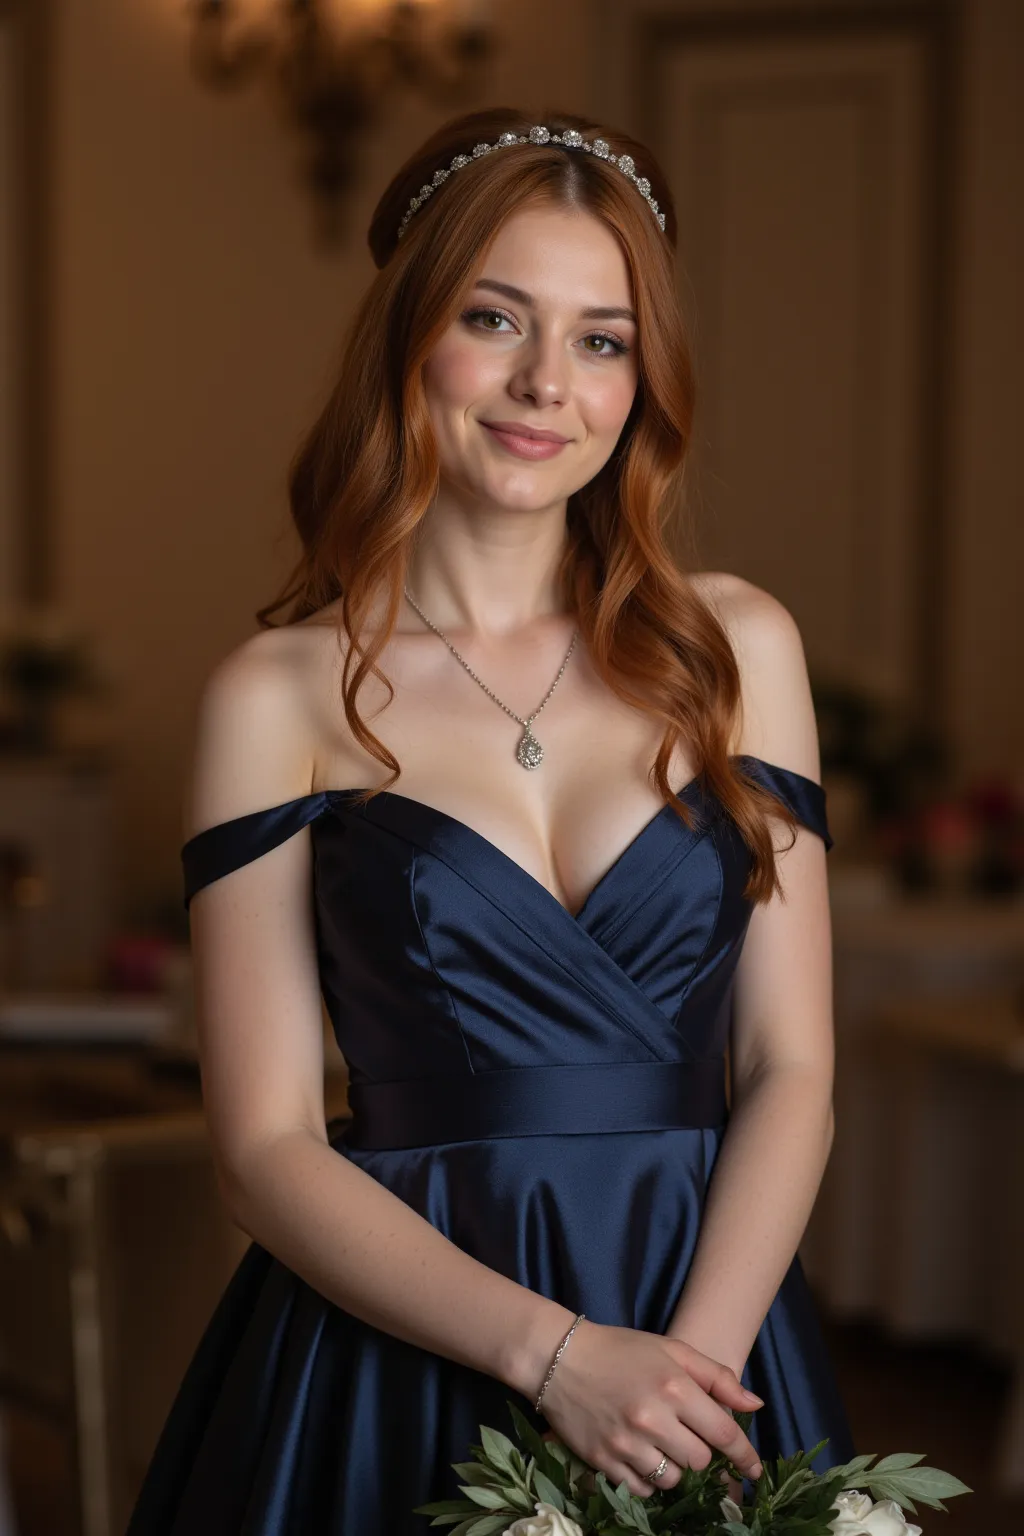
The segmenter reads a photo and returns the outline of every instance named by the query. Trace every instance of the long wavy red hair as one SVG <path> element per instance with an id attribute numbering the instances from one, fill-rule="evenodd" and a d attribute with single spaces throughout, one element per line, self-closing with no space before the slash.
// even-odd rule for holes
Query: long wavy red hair
<path id="1" fill-rule="evenodd" d="M 650 150 L 627 135 L 571 113 L 549 113 L 542 120 L 554 133 L 573 128 L 631 155 L 666 217 L 663 234 L 649 206 L 621 171 L 593 155 L 551 144 L 506 146 L 463 167 L 421 206 L 399 241 L 397 230 L 412 196 L 454 157 L 507 131 L 527 135 L 532 120 L 516 109 L 498 108 L 457 117 L 435 132 L 399 169 L 377 204 L 367 238 L 379 271 L 353 317 L 335 387 L 293 461 L 289 484 L 291 510 L 303 553 L 279 596 L 256 615 L 265 628 L 283 607 L 292 623 L 339 599 L 339 641 L 346 641 L 341 696 L 354 739 L 392 772 L 385 789 L 399 776 L 400 763 L 367 726 L 357 708 L 360 688 L 371 673 L 394 693 L 378 662 L 398 619 L 410 543 L 439 486 L 439 463 L 422 380 L 423 364 L 448 326 L 501 223 L 522 205 L 544 199 L 584 209 L 616 232 L 629 265 L 638 323 L 639 382 L 634 403 L 615 452 L 597 476 L 569 498 L 561 581 L 567 610 L 574 613 L 597 671 L 620 699 L 660 719 L 665 729 L 651 774 L 659 792 L 688 824 L 693 813 L 667 781 L 673 748 L 684 742 L 697 777 L 735 821 L 752 855 L 747 895 L 762 902 L 779 888 L 769 816 L 793 819 L 729 754 L 729 742 L 740 705 L 740 673 L 723 624 L 687 581 L 678 558 L 681 484 L 694 407 L 693 370 L 673 272 L 676 220 L 670 189 Z M 384 624 L 364 634 L 372 606 L 384 594 Z"/>

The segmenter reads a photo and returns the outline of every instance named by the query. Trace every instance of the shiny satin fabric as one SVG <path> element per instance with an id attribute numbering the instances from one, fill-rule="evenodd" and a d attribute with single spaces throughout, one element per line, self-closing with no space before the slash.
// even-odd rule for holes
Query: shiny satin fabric
<path id="1" fill-rule="evenodd" d="M 667 806 L 629 844 L 574 916 L 522 868 L 467 825 L 418 801 L 387 792 L 362 805 L 353 791 L 324 791 L 202 832 L 183 849 L 187 897 L 310 825 L 313 842 L 317 940 L 324 997 L 351 1074 L 354 1121 L 331 1124 L 330 1143 L 480 1261 L 597 1322 L 666 1332 L 692 1260 L 710 1179 L 727 1126 L 717 1094 L 728 1036 L 732 979 L 752 909 L 743 894 L 750 856 L 729 817 L 693 782 L 681 792 L 695 815 L 690 828 Z M 543 1429 L 531 1404 L 495 1380 L 380 1332 L 331 1304 L 254 1243 L 224 1295 L 189 1368 L 148 1471 L 127 1536 L 412 1536 L 430 1529 L 413 1505 L 457 1494 L 451 1462 L 465 1459 L 482 1422 L 509 1433 L 506 1398 Z M 799 1260 L 794 1258 L 755 1342 L 743 1380 L 765 1400 L 750 1433 L 762 1456 L 789 1454 L 829 1436 L 818 1470 L 854 1455 L 847 1420 Z M 746 757 L 742 766 L 787 804 L 801 823 L 827 840 L 823 791 L 799 775 Z"/>
<path id="2" fill-rule="evenodd" d="M 570 1124 L 573 1134 L 723 1126 L 727 1118 L 726 1076 L 722 1059 L 697 1062 L 639 1062 L 498 1069 L 474 1075 L 471 1093 L 460 1079 L 431 1080 L 429 1094 L 420 1080 L 351 1085 L 348 1096 L 353 1122 L 345 1141 L 348 1147 L 370 1150 L 405 1149 L 460 1141 L 559 1134 Z"/>

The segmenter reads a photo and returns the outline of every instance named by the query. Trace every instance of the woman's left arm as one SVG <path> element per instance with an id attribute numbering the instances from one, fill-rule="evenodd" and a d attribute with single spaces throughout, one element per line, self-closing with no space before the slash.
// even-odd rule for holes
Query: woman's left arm
<path id="1" fill-rule="evenodd" d="M 782 893 L 754 909 L 736 973 L 730 1051 L 732 1091 L 730 1118 L 713 1173 L 694 1259 L 668 1331 L 741 1374 L 761 1325 L 796 1252 L 812 1209 L 831 1146 L 833 1065 L 831 941 L 824 844 L 816 834 L 801 826 L 791 847 L 784 823 L 774 834 Z M 715 577 L 710 596 L 730 634 L 741 670 L 743 713 L 738 749 L 818 781 L 819 773 L 817 734 L 802 646 L 796 626 L 784 608 L 765 593 L 736 578 Z"/>

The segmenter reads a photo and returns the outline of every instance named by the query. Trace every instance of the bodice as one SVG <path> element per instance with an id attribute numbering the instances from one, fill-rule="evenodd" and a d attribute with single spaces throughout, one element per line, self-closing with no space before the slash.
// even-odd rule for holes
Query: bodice
<path id="1" fill-rule="evenodd" d="M 262 855 L 307 826 L 311 827 L 317 952 L 323 997 L 353 1083 L 482 1081 L 485 1075 L 522 1069 L 720 1062 L 727 1045 L 732 981 L 753 907 L 744 893 L 752 859 L 737 826 L 696 779 L 679 791 L 694 815 L 689 827 L 667 803 L 645 824 L 572 915 L 536 878 L 482 835 L 445 811 L 388 790 L 363 803 L 363 790 L 322 790 L 209 827 L 182 848 L 186 906 L 199 888 Z M 747 755 L 740 764 L 830 846 L 822 787 L 801 775 Z"/>

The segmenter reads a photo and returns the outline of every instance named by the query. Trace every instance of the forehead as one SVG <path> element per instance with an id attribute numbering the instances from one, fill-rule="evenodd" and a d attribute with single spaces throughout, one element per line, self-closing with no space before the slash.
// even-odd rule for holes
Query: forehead
<path id="1" fill-rule="evenodd" d="M 617 235 L 606 223 L 584 210 L 543 203 L 520 208 L 506 219 L 474 273 L 474 281 L 485 277 L 511 284 L 530 294 L 540 304 L 577 309 L 594 306 L 630 306 L 634 297 L 626 257 Z"/>

